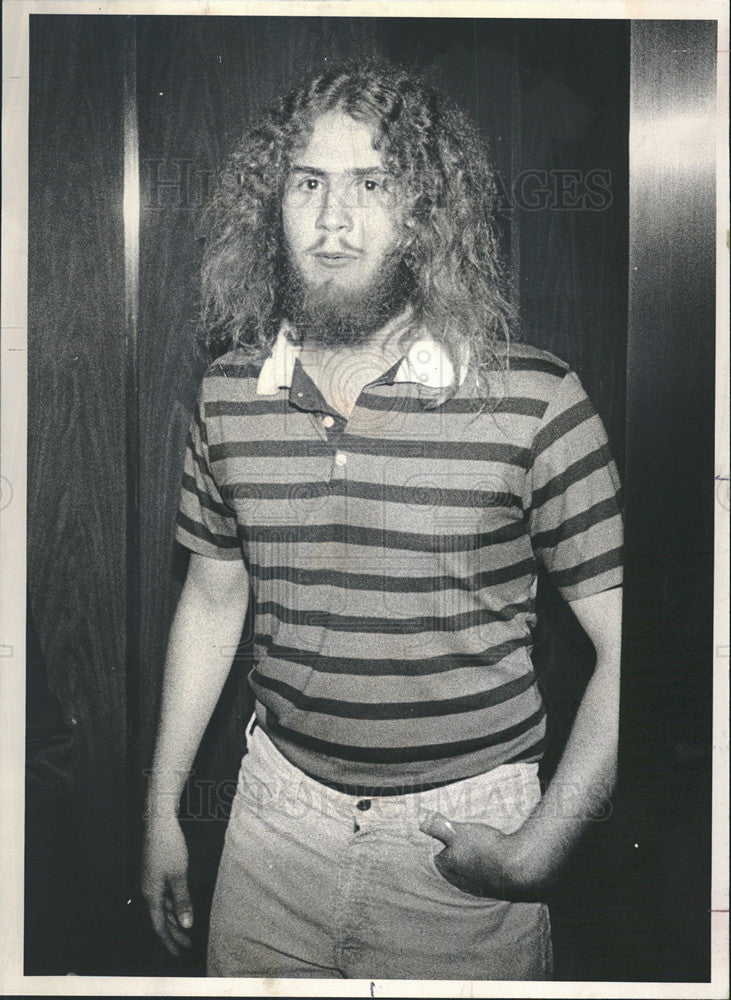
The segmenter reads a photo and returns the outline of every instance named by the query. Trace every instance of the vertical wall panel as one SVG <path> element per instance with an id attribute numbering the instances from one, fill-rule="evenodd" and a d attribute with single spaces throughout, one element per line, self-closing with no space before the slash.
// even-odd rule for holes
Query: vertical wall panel
<path id="1" fill-rule="evenodd" d="M 76 731 L 80 756 L 76 782 L 74 857 L 69 859 L 76 895 L 67 903 L 73 915 L 78 953 L 68 955 L 69 970 L 85 971 L 99 953 L 101 939 L 122 913 L 125 869 L 125 390 L 124 262 L 122 220 L 122 75 L 120 18 L 75 18 L 31 15 L 29 285 L 28 579 L 33 610 L 52 688 L 59 693 L 64 717 Z"/>
<path id="2" fill-rule="evenodd" d="M 628 168 L 627 140 L 629 103 L 628 76 L 629 22 L 575 21 L 528 22 L 519 29 L 520 43 L 522 140 L 514 193 L 521 231 L 521 304 L 525 339 L 559 355 L 574 367 L 606 425 L 618 466 L 623 468 L 626 354 Z"/>
<path id="3" fill-rule="evenodd" d="M 661 859 L 644 897 L 637 895 L 637 908 L 661 929 L 662 948 L 648 956 L 641 930 L 635 946 L 649 976 L 660 979 L 705 979 L 709 976 L 710 822 L 713 573 L 715 268 L 715 131 L 716 27 L 714 22 L 638 21 L 632 24 L 630 262 L 627 421 L 627 553 L 625 675 L 622 695 L 624 732 L 622 774 L 641 806 L 641 824 L 635 830 L 640 857 Z"/>

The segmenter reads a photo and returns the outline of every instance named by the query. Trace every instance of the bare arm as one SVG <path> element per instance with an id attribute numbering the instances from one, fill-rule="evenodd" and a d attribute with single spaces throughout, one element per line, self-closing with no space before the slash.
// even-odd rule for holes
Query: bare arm
<path id="1" fill-rule="evenodd" d="M 560 763 L 543 799 L 519 830 L 508 836 L 484 824 L 464 823 L 446 824 L 445 818 L 434 812 L 424 819 L 421 829 L 446 843 L 445 849 L 437 857 L 438 867 L 448 880 L 466 891 L 505 898 L 523 898 L 535 896 L 550 882 L 591 820 L 605 807 L 615 783 L 618 740 L 622 589 L 616 588 L 571 603 L 572 609 L 597 650 L 596 665 L 581 702 Z"/>
<path id="2" fill-rule="evenodd" d="M 596 666 L 585 691 L 559 765 L 542 801 L 521 829 L 520 845 L 522 849 L 516 859 L 526 884 L 539 887 L 546 883 L 569 855 L 571 849 L 593 818 L 603 815 L 616 780 L 619 714 L 622 589 L 616 588 L 571 603 L 571 607 L 596 650 Z"/>
<path id="3" fill-rule="evenodd" d="M 142 888 L 157 932 L 171 952 L 176 954 L 190 943 L 185 930 L 192 925 L 192 912 L 187 889 L 187 851 L 177 818 L 180 797 L 200 742 L 227 677 L 241 634 L 248 603 L 248 574 L 241 560 L 219 560 L 192 553 L 187 575 L 170 631 L 164 674 L 160 721 L 148 789 L 142 877 Z"/>
<path id="4" fill-rule="evenodd" d="M 195 755 L 231 667 L 233 656 L 241 635 L 248 602 L 248 576 L 243 561 L 213 559 L 193 553 L 171 628 L 164 671 L 161 712 L 148 796 L 148 809 L 154 807 L 155 813 L 176 813 L 180 796 Z"/>

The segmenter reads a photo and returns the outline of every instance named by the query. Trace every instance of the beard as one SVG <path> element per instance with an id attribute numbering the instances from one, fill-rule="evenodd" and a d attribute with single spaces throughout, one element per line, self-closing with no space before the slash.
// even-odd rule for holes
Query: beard
<path id="1" fill-rule="evenodd" d="M 412 294 L 414 283 L 412 274 L 399 252 L 385 258 L 368 281 L 355 289 L 343 289 L 332 279 L 316 285 L 306 282 L 287 255 L 283 255 L 282 281 L 283 287 L 283 314 L 295 328 L 301 341 L 307 341 L 329 348 L 365 346 L 377 332 L 404 309 Z"/>

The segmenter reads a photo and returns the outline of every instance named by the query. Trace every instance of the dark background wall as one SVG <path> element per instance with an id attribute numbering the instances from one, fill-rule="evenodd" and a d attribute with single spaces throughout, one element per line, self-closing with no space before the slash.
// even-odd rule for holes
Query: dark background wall
<path id="1" fill-rule="evenodd" d="M 642 480 L 645 448 L 657 456 L 664 490 L 693 481 L 699 467 L 676 462 L 676 427 L 684 426 L 683 448 L 696 448 L 699 464 L 712 456 L 713 316 L 703 313 L 704 351 L 692 352 L 672 303 L 633 369 L 627 370 L 629 185 L 630 22 L 278 18 L 31 17 L 29 433 L 29 603 L 39 634 L 38 650 L 61 709 L 54 724 L 75 732 L 74 780 L 66 784 L 68 845 L 59 862 L 75 888 L 59 911 L 56 937 L 33 932 L 35 907 L 47 909 L 53 887 L 31 876 L 26 945 L 27 971 L 199 974 L 203 963 L 207 907 L 251 703 L 245 681 L 248 660 L 243 645 L 195 764 L 183 806 L 198 919 L 196 947 L 182 968 L 156 946 L 134 887 L 144 770 L 150 762 L 167 631 L 185 572 L 185 555 L 172 540 L 185 435 L 197 384 L 207 361 L 195 342 L 200 246 L 195 227 L 216 171 L 248 121 L 288 85 L 342 58 L 382 54 L 417 68 L 475 116 L 497 169 L 500 185 L 499 221 L 508 275 L 522 314 L 524 338 L 570 361 L 606 423 L 615 456 L 635 500 L 627 535 L 645 543 L 629 564 L 630 613 L 623 699 L 624 779 L 610 816 L 595 826 L 552 899 L 557 977 L 571 979 L 703 979 L 708 975 L 708 822 L 703 807 L 689 829 L 688 806 L 707 803 L 710 771 L 710 694 L 711 522 L 705 505 L 691 511 L 694 587 L 667 588 L 646 567 L 681 543 L 677 512 L 662 508 L 646 535 L 653 508 L 631 485 Z M 589 651 L 575 621 L 543 582 L 540 599 L 546 618 L 535 651 L 550 711 L 550 744 L 542 773 L 549 779 L 590 669 Z M 141 193 L 138 324 L 127 323 L 122 206 L 124 79 L 136 85 Z M 676 411 L 673 379 L 655 380 L 686 358 L 704 391 L 693 395 L 693 427 Z M 628 439 L 643 442 L 625 471 L 625 404 L 649 381 L 664 400 L 658 414 L 629 410 Z M 669 925 L 666 914 L 679 901 L 673 851 L 682 841 L 702 862 L 684 875 L 680 918 Z M 681 609 L 696 624 L 691 634 L 678 629 L 661 649 L 637 648 Z M 708 59 L 715 46 L 701 34 L 693 44 Z M 680 793 L 669 776 L 685 769 Z M 28 871 L 42 871 L 29 847 Z"/>
<path id="2" fill-rule="evenodd" d="M 50 913 L 40 885 L 29 897 L 30 913 L 39 912 L 34 942 L 26 942 L 41 957 L 49 951 L 57 959 L 56 936 L 66 939 L 73 963 L 102 946 L 126 899 L 126 747 L 125 610 L 126 476 L 124 371 L 126 350 L 122 201 L 123 113 L 122 39 L 120 18 L 32 18 L 29 161 L 29 199 L 28 576 L 31 608 L 52 688 L 60 701 L 63 722 L 74 735 L 78 755 L 73 786 L 73 828 L 65 844 L 67 856 L 44 861 L 51 844 L 41 841 L 26 863 L 30 878 L 37 863 L 46 871 L 66 866 L 73 891 Z M 53 811 L 42 813 L 39 822 L 51 842 L 59 819 Z M 38 655 L 27 671 L 42 673 Z M 48 723 L 50 740 L 59 727 Z M 28 705 L 31 726 L 35 704 Z"/>

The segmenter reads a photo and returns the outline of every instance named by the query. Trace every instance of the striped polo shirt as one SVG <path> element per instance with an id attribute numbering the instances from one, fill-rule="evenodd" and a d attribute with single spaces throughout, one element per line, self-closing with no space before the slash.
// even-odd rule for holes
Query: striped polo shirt
<path id="1" fill-rule="evenodd" d="M 422 341 L 362 391 L 348 420 L 331 409 L 299 361 L 298 350 L 280 333 L 271 357 L 257 366 L 235 349 L 212 364 L 204 375 L 188 439 L 176 537 L 189 550 L 214 558 L 246 560 L 254 606 L 254 666 L 249 677 L 256 700 L 257 721 L 291 763 L 323 782 L 373 791 L 420 787 L 467 778 L 508 762 L 541 758 L 546 717 L 531 659 L 538 562 L 544 566 L 569 602 L 621 584 L 622 530 L 620 484 L 603 425 L 573 372 L 555 356 L 525 345 L 512 345 L 508 369 L 489 373 L 489 403 L 469 366 L 455 395 L 435 407 L 435 394 L 452 373 L 436 343 Z"/>

